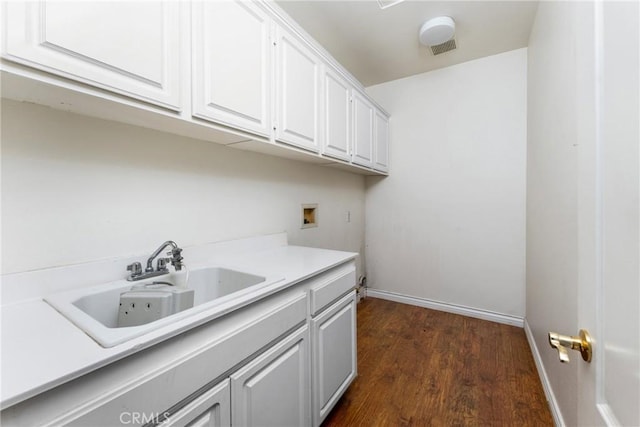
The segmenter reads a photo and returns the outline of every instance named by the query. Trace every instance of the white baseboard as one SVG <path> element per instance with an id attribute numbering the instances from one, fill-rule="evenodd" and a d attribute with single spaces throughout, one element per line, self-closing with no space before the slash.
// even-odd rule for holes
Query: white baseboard
<path id="1" fill-rule="evenodd" d="M 365 296 L 369 297 L 378 298 L 427 308 L 466 316 L 519 327 L 523 327 L 524 323 L 524 318 L 516 316 L 508 315 L 484 310 L 458 305 L 440 302 L 423 298 L 413 297 L 386 291 L 367 288 Z"/>
<path id="2" fill-rule="evenodd" d="M 543 388 L 546 397 L 556 426 L 563 427 L 566 425 L 561 412 L 553 390 L 551 387 L 549 379 L 543 365 L 539 350 L 537 346 L 531 330 L 528 323 L 525 318 L 524 325 L 525 334 L 529 343 L 533 357 Z"/>

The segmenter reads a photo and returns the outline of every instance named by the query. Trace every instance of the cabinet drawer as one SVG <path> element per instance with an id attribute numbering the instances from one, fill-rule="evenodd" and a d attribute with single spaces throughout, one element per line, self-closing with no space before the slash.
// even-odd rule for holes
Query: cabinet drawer
<path id="1" fill-rule="evenodd" d="M 317 279 L 318 283 L 313 285 L 310 290 L 310 298 L 311 314 L 315 315 L 328 305 L 352 289 L 356 286 L 356 278 L 355 263 L 351 262 L 332 270 L 322 275 Z"/>

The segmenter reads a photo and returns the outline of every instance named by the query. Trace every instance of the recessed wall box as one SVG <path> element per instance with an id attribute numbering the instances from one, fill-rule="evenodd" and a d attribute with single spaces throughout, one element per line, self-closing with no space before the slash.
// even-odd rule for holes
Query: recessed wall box
<path id="1" fill-rule="evenodd" d="M 302 219 L 301 228 L 310 228 L 318 226 L 318 204 L 302 204 Z"/>

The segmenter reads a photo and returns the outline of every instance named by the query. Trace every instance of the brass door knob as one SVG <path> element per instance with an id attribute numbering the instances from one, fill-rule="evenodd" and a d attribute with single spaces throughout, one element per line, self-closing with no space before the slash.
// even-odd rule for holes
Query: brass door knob
<path id="1" fill-rule="evenodd" d="M 579 336 L 569 336 L 563 335 L 553 332 L 549 332 L 548 337 L 549 343 L 551 347 L 557 349 L 560 361 L 563 363 L 569 363 L 568 349 L 580 351 L 583 360 L 588 363 L 592 360 L 592 341 L 588 331 L 581 329 L 579 332 Z"/>

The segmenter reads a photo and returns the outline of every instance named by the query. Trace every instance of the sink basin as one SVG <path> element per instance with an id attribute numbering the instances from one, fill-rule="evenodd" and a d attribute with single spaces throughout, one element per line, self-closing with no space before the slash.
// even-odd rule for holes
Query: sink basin
<path id="1" fill-rule="evenodd" d="M 194 290 L 194 307 L 208 302 L 243 290 L 266 281 L 266 277 L 246 273 L 224 268 L 205 268 L 189 272 L 187 282 L 187 288 Z"/>
<path id="2" fill-rule="evenodd" d="M 208 267 L 182 272 L 178 272 L 134 282 L 122 280 L 90 288 L 82 288 L 46 297 L 45 301 L 90 336 L 103 347 L 111 347 L 215 307 L 228 308 L 229 303 L 237 298 L 251 294 L 260 287 L 265 287 L 283 280 L 283 278 L 249 273 L 222 267 Z M 179 312 L 163 312 L 162 317 L 136 326 L 120 326 L 119 317 L 121 294 L 128 295 L 133 290 L 137 296 L 140 289 L 150 288 L 149 301 L 158 295 L 157 287 L 154 282 L 166 282 L 176 285 L 182 284 L 186 280 L 184 286 L 176 287 L 173 291 L 193 290 L 193 304 L 189 299 L 189 307 L 181 307 Z M 137 310 L 147 310 L 155 308 L 152 304 L 145 304 Z M 174 288 L 165 286 L 164 290 Z"/>

